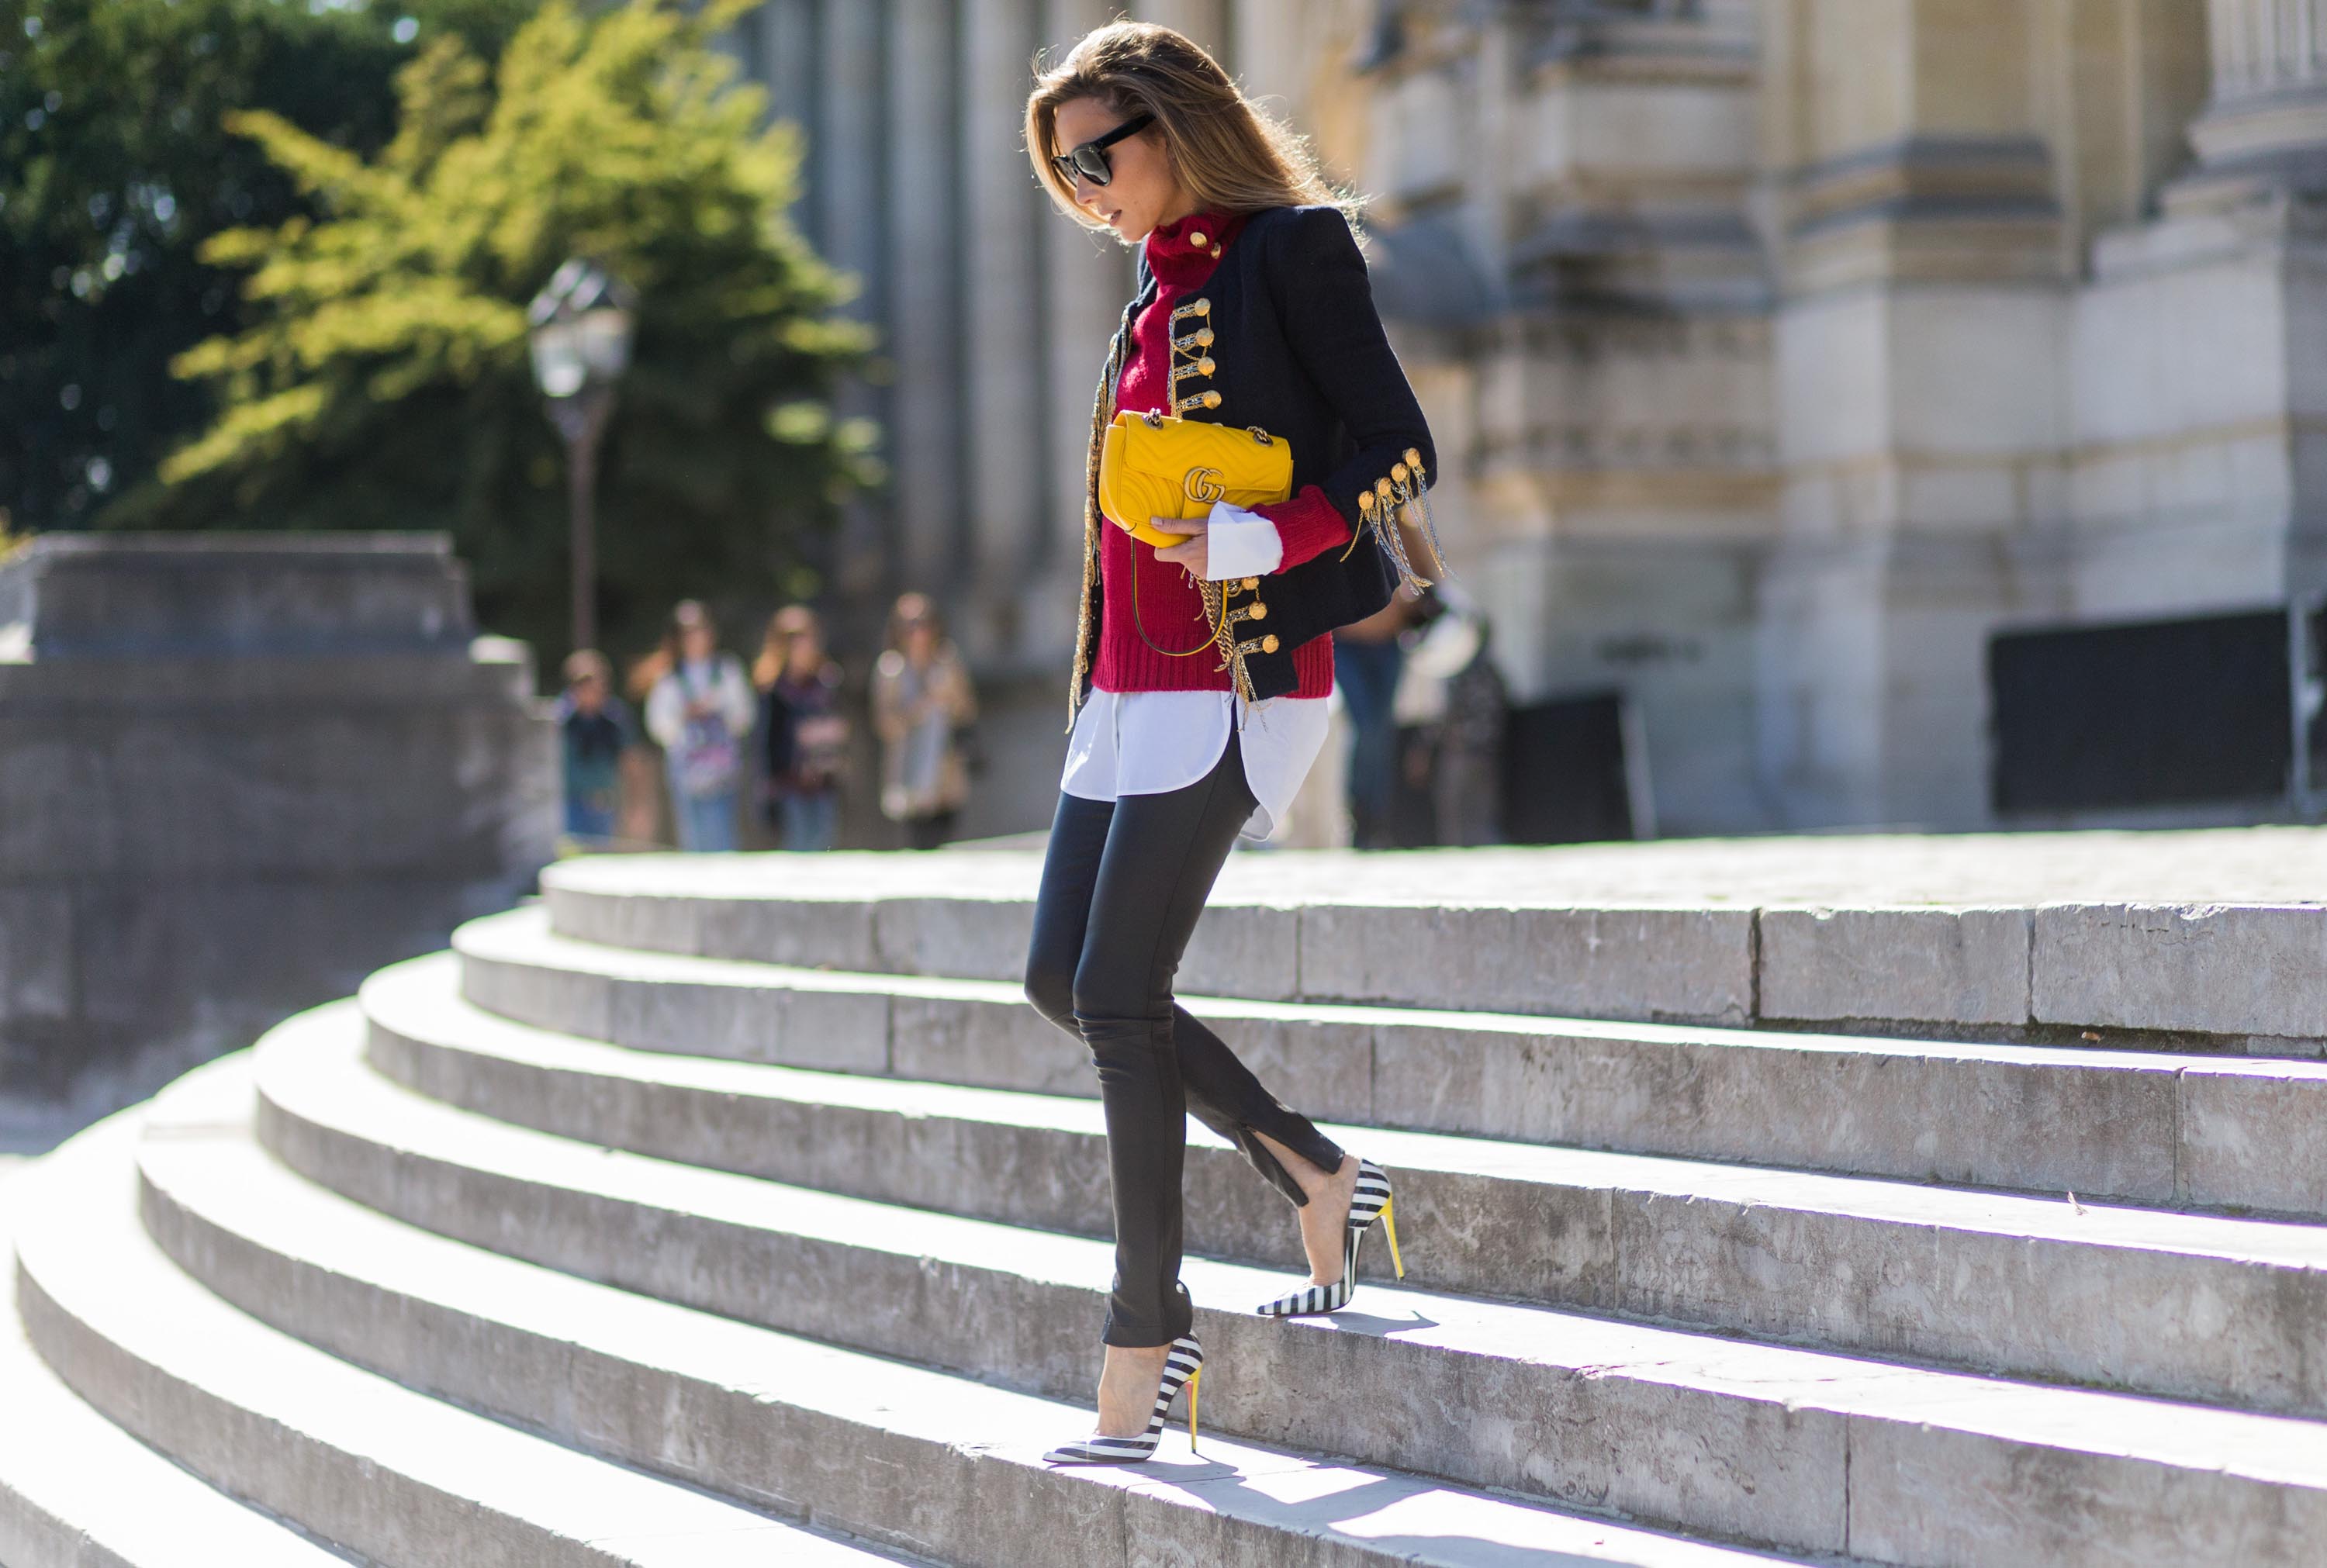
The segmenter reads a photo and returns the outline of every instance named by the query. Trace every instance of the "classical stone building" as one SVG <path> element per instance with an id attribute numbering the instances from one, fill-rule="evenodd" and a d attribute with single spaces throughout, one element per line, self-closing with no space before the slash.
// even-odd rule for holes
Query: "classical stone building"
<path id="1" fill-rule="evenodd" d="M 1612 688 L 1631 705 L 1661 829 L 1696 833 L 1884 822 L 1958 828 L 1996 822 L 1991 640 L 2003 630 L 2309 605 L 2327 593 L 2320 487 L 2326 481 L 2327 0 L 1183 0 L 1135 12 L 1187 30 L 1319 145 L 1333 176 L 1367 191 L 1377 289 L 1446 458 L 1437 507 L 1460 574 L 1494 619 L 1499 659 L 1518 701 Z M 895 488 L 854 519 L 841 565 L 847 591 L 868 602 L 905 585 L 937 589 L 996 702 L 998 772 L 973 828 L 1039 826 L 1058 754 L 1079 540 L 1083 433 L 1102 345 L 1131 279 L 1128 254 L 1048 211 L 1018 142 L 1030 63 L 1112 14 L 1098 0 L 770 0 L 743 35 L 747 62 L 809 134 L 804 223 L 822 249 L 865 280 L 859 308 L 887 329 L 892 373 L 861 396 L 891 428 Z"/>

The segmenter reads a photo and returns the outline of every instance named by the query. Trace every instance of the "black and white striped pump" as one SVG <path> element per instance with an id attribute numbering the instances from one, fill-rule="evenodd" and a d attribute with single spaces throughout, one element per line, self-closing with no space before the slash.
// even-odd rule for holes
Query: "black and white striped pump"
<path id="1" fill-rule="evenodd" d="M 1299 1316 L 1335 1311 L 1347 1304 L 1354 1292 L 1358 1255 L 1362 1237 L 1378 1217 L 1384 1222 L 1397 1277 L 1404 1277 L 1395 1226 L 1391 1186 L 1384 1171 L 1371 1161 L 1360 1158 L 1358 1179 L 1348 1214 L 1344 1247 L 1344 1265 L 1341 1277 L 1331 1284 L 1307 1284 L 1262 1304 L 1256 1310 L 1263 1316 Z"/>
<path id="2" fill-rule="evenodd" d="M 1168 1352 L 1150 1421 L 1145 1433 L 1128 1437 L 1092 1436 L 1055 1447 L 1044 1454 L 1045 1461 L 1060 1464 L 1121 1464 L 1146 1461 L 1155 1451 L 1170 1407 L 1183 1384 L 1188 1387 L 1191 1453 L 1196 1450 L 1196 1405 L 1203 1353 L 1192 1332 L 1173 1340 Z"/>

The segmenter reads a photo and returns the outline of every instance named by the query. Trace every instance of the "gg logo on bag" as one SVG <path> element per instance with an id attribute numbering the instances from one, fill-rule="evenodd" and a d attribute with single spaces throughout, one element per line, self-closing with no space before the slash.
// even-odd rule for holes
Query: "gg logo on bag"
<path id="1" fill-rule="evenodd" d="M 1224 497 L 1226 490 L 1219 469 L 1197 466 L 1189 470 L 1183 481 L 1182 490 L 1189 499 L 1208 507 Z"/>

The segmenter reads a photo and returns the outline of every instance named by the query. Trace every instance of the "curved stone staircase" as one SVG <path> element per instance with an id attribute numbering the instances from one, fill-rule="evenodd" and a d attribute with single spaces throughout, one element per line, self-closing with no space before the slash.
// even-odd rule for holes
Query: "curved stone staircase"
<path id="1" fill-rule="evenodd" d="M 0 1222 L 15 1245 L 0 1323 L 0 1564 L 757 1564 L 1520 1565 L 2318 1563 L 2327 1528 L 2327 910 L 2254 897 L 2322 863 L 2316 839 L 2262 834 L 2179 844 L 2181 905 L 2146 905 L 2025 839 L 1977 865 L 1975 848 L 1767 848 L 1234 858 L 1182 974 L 1182 993 L 1283 1093 L 1393 1171 L 1408 1273 L 1328 1320 L 1258 1320 L 1297 1255 L 1286 1209 L 1226 1146 L 1192 1127 L 1188 1280 L 1209 1357 L 1200 1451 L 1176 1433 L 1145 1468 L 1050 1470 L 1040 1451 L 1085 1429 L 1110 1250 L 1102 1129 L 1086 1063 L 1018 993 L 1036 861 L 1026 855 L 607 858 L 553 867 L 544 901 L 464 927 L 451 951 L 396 966 L 0 1181 Z M 1837 913 L 1818 900 L 1872 875 L 1947 902 Z M 2045 878 L 2081 878 L 2120 904 L 2047 903 Z"/>

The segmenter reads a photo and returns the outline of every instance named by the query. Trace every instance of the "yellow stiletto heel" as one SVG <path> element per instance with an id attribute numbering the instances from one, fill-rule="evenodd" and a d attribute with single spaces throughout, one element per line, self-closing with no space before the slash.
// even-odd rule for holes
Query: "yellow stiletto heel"
<path id="1" fill-rule="evenodd" d="M 1191 1375 L 1188 1383 L 1189 1405 L 1189 1423 L 1192 1456 L 1197 1452 L 1197 1403 L 1201 1376 L 1201 1366 L 1196 1372 Z"/>
<path id="2" fill-rule="evenodd" d="M 1392 1251 L 1397 1277 L 1402 1280 L 1404 1272 L 1393 1213 L 1393 1200 L 1386 1200 L 1382 1208 L 1381 1216 L 1385 1225 L 1388 1239 Z"/>

